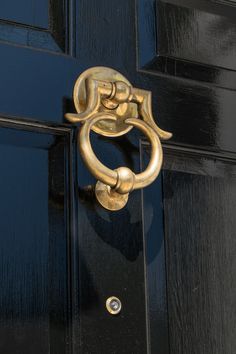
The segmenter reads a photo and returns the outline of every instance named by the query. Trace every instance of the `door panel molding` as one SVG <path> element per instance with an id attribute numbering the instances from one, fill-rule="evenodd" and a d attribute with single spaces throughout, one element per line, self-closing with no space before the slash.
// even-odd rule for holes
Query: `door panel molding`
<path id="1" fill-rule="evenodd" d="M 19 45 L 36 48 L 49 51 L 73 55 L 73 47 L 74 33 L 75 29 L 72 25 L 74 22 L 73 18 L 74 16 L 74 0 L 69 0 L 61 1 L 51 0 L 44 3 L 44 7 L 48 7 L 43 11 L 48 13 L 48 18 L 45 20 L 45 14 L 42 20 L 44 24 L 37 23 L 37 7 L 35 10 L 36 13 L 32 12 L 31 17 L 26 21 L 25 17 L 12 19 L 0 17 L 0 42 L 8 42 Z"/>
<path id="2" fill-rule="evenodd" d="M 236 163 L 235 156 L 218 156 L 197 151 L 180 149 L 165 148 L 163 179 L 164 226 L 165 230 L 166 249 L 168 310 L 170 337 L 170 350 L 177 354 L 198 353 L 234 354 L 236 345 L 235 320 L 235 311 L 236 305 L 235 298 L 236 284 L 234 275 L 235 271 L 235 255 L 236 249 L 235 232 L 236 224 L 235 220 L 236 196 Z"/>
<path id="3" fill-rule="evenodd" d="M 137 21 L 138 41 L 139 45 L 138 52 L 139 64 L 140 70 L 152 74 L 162 73 L 166 75 L 188 79 L 205 83 L 224 88 L 235 90 L 236 74 L 236 67 L 233 59 L 236 52 L 236 46 L 234 45 L 236 33 L 236 27 L 234 21 L 236 10 L 235 6 L 228 5 L 228 6 L 214 2 L 204 1 L 188 1 L 174 0 L 166 1 L 156 0 L 155 3 L 151 0 L 145 0 L 145 2 L 137 0 Z"/>
<path id="4" fill-rule="evenodd" d="M 74 306 L 72 282 L 73 269 L 72 264 L 73 255 L 70 248 L 73 244 L 74 234 L 72 227 L 74 221 L 73 208 L 70 204 L 73 193 L 73 187 L 70 182 L 71 166 L 71 147 L 73 130 L 62 126 L 50 126 L 18 119 L 0 117 L 0 126 L 1 194 L 1 201 L 0 205 L 1 213 L 1 291 L 0 295 L 1 319 L 1 334 L 4 339 L 1 343 L 1 351 L 12 353 L 18 351 L 26 353 L 36 353 L 49 352 L 53 354 L 71 353 L 72 338 L 72 310 Z"/>

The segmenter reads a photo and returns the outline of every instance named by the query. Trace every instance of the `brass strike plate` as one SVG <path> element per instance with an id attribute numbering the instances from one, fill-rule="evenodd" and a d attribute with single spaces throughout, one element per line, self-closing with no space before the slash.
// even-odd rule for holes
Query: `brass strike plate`
<path id="1" fill-rule="evenodd" d="M 116 104 L 118 103 L 114 103 L 109 99 L 103 98 L 97 112 L 112 113 L 117 117 L 117 121 L 107 120 L 102 120 L 95 124 L 92 128 L 93 131 L 104 136 L 111 137 L 117 137 L 125 134 L 131 130 L 132 126 L 125 124 L 125 119 L 132 117 L 138 118 L 137 105 L 131 102 L 127 103 L 127 102 Z M 87 79 L 93 79 L 97 81 L 105 81 L 110 83 L 121 82 L 121 81 L 125 82 L 128 86 L 132 86 L 130 82 L 121 74 L 115 70 L 110 68 L 102 67 L 94 67 L 87 70 L 80 75 L 77 80 L 74 87 L 73 95 L 75 107 L 78 113 L 84 112 L 86 110 L 88 103 L 88 95 L 92 93 L 87 89 L 86 84 Z"/>

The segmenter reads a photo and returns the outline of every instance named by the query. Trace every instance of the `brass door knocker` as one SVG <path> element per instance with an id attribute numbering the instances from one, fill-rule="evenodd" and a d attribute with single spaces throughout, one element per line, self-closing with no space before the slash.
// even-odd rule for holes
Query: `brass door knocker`
<path id="1" fill-rule="evenodd" d="M 151 92 L 139 89 L 133 87 L 125 77 L 118 72 L 112 69 L 104 67 L 95 67 L 87 70 L 79 76 L 75 84 L 74 91 L 74 102 L 77 114 L 66 113 L 65 118 L 72 123 L 82 122 L 82 126 L 79 132 L 78 142 L 83 159 L 90 172 L 95 176 L 98 181 L 96 185 L 95 192 L 97 199 L 103 207 L 109 210 L 120 210 L 125 206 L 128 200 L 129 193 L 133 190 L 143 188 L 150 184 L 155 180 L 159 173 L 162 165 L 163 155 L 160 139 L 166 140 L 171 138 L 172 134 L 162 130 L 156 125 L 152 115 L 151 104 Z M 134 127 L 140 129 L 147 137 L 151 145 L 151 154 L 150 161 L 145 171 L 136 175 L 128 167 L 122 167 L 112 170 L 103 165 L 97 158 L 92 149 L 90 141 L 90 129 L 101 135 L 111 137 L 115 137 L 124 135 Z"/>

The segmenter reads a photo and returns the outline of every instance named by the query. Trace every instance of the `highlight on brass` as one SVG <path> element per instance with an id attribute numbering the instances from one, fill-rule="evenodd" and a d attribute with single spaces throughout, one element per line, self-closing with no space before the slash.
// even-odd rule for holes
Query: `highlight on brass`
<path id="1" fill-rule="evenodd" d="M 102 67 L 95 67 L 87 70 L 79 76 L 74 87 L 74 102 L 77 114 L 67 113 L 65 116 L 68 121 L 74 124 L 80 122 L 82 126 L 79 132 L 78 144 L 85 164 L 98 181 L 95 190 L 96 198 L 103 207 L 109 210 L 120 210 L 125 206 L 128 200 L 129 194 L 132 190 L 143 188 L 152 183 L 158 175 L 162 166 L 163 154 L 160 140 L 167 140 L 171 138 L 172 134 L 160 129 L 156 124 L 152 115 L 151 100 L 151 92 L 144 90 L 134 88 L 124 76 L 118 72 L 110 68 Z M 92 149 L 90 141 L 90 130 L 107 137 L 115 137 L 123 135 L 130 131 L 134 127 L 142 131 L 149 141 L 151 145 L 151 152 L 150 161 L 145 171 L 136 175 L 128 167 L 120 167 L 114 170 L 109 169 L 98 160 Z"/>
<path id="2" fill-rule="evenodd" d="M 119 298 L 112 296 L 113 297 L 109 297 L 106 301 L 106 308 L 108 312 L 112 315 L 117 315 L 121 312 L 122 308 L 122 304 Z"/>

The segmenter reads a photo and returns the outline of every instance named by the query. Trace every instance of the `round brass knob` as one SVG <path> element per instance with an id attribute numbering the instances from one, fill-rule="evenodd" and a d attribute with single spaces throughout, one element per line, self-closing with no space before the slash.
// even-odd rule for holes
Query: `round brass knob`
<path id="1" fill-rule="evenodd" d="M 121 312 L 122 306 L 121 300 L 114 296 L 111 297 L 109 297 L 106 301 L 106 307 L 108 312 L 113 315 L 117 315 Z"/>

